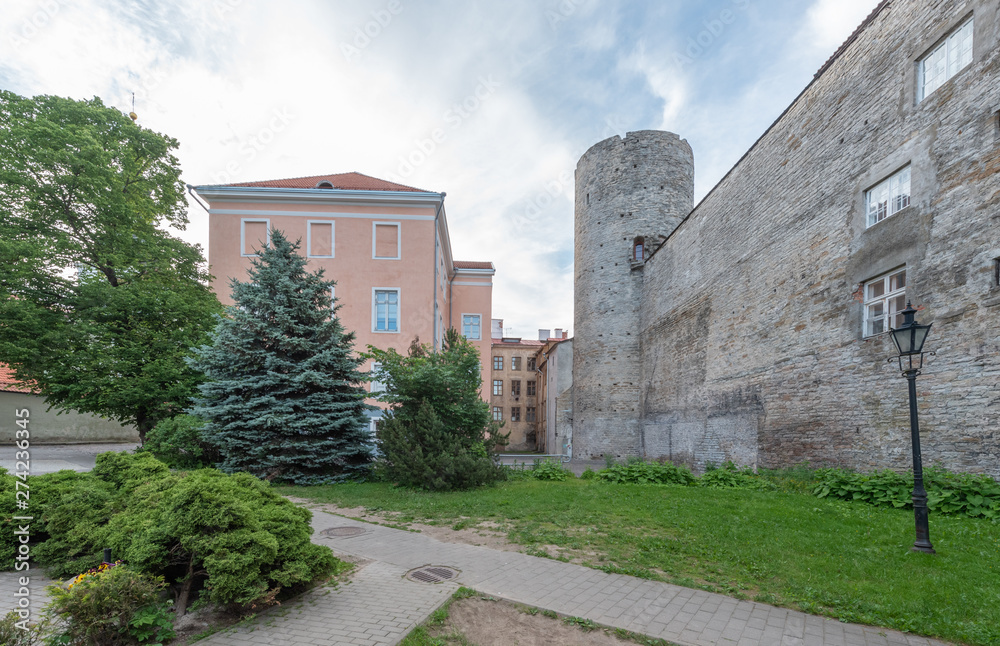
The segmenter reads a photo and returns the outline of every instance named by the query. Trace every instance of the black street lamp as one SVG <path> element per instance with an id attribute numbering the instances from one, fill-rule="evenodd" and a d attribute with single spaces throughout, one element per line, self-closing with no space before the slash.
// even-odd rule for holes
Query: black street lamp
<path id="1" fill-rule="evenodd" d="M 911 550 L 935 554 L 929 538 L 927 496 L 923 480 L 915 381 L 922 368 L 924 353 L 922 347 L 932 325 L 919 325 L 914 319 L 915 310 L 908 301 L 907 308 L 900 313 L 905 317 L 902 326 L 889 331 L 899 353 L 898 360 L 901 373 L 908 380 L 911 436 L 913 459 L 914 487 L 912 495 L 916 529 L 916 540 Z"/>

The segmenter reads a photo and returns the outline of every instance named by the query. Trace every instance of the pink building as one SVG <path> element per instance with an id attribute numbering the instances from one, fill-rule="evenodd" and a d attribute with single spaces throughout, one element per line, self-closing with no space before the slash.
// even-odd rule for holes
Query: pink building
<path id="1" fill-rule="evenodd" d="M 393 348 L 405 354 L 414 337 L 439 349 L 446 329 L 454 327 L 476 343 L 485 366 L 490 356 L 491 338 L 486 326 L 491 320 L 492 280 L 495 270 L 491 262 L 458 261 L 453 258 L 444 205 L 445 194 L 421 190 L 352 172 L 343 174 L 193 187 L 208 204 L 210 218 L 208 258 L 214 278 L 213 287 L 223 304 L 232 304 L 228 284 L 232 276 L 244 281 L 256 250 L 269 243 L 270 230 L 282 230 L 290 240 L 301 240 L 300 253 L 308 257 L 310 270 L 324 268 L 326 278 L 336 280 L 335 295 L 342 307 L 338 315 L 346 328 L 356 333 L 356 349 L 363 352 L 368 344 L 383 349 Z M 369 385 L 377 391 L 379 383 Z"/>

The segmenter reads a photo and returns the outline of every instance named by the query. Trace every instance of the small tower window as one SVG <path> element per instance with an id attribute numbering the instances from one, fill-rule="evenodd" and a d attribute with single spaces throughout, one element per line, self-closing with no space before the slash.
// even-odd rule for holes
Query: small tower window
<path id="1" fill-rule="evenodd" d="M 333 184 L 329 181 L 324 181 L 317 182 L 316 188 L 327 189 L 332 189 L 334 188 Z"/>
<path id="2" fill-rule="evenodd" d="M 644 237 L 635 237 L 633 245 L 633 261 L 637 262 L 641 262 L 644 258 Z"/>

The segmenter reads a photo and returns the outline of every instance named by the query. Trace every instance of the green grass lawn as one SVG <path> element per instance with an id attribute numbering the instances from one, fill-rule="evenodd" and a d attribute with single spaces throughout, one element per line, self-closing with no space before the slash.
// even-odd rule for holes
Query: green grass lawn
<path id="1" fill-rule="evenodd" d="M 542 545 L 560 546 L 568 556 L 583 557 L 587 565 L 606 571 L 656 579 L 867 624 L 879 625 L 971 644 L 1000 645 L 1000 522 L 931 515 L 931 537 L 937 556 L 909 552 L 914 538 L 913 512 L 817 498 L 799 493 L 641 485 L 616 485 L 575 479 L 559 482 L 520 480 L 468 492 L 426 493 L 376 483 L 280 488 L 281 493 L 344 506 L 399 512 L 396 522 L 418 521 L 468 525 L 487 520 L 506 526 L 510 539 L 537 553 Z"/>

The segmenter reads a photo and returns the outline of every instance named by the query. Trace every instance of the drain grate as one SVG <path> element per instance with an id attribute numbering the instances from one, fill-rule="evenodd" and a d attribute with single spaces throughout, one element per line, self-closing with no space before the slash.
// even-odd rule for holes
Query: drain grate
<path id="1" fill-rule="evenodd" d="M 456 578 L 461 572 L 453 567 L 434 565 L 430 565 L 415 569 L 407 572 L 406 578 L 414 581 L 426 583 L 438 583 L 450 580 Z"/>
<path id="2" fill-rule="evenodd" d="M 367 532 L 367 529 L 359 527 L 345 526 L 340 527 L 335 527 L 321 530 L 320 534 L 329 537 L 349 537 L 361 535 Z"/>

